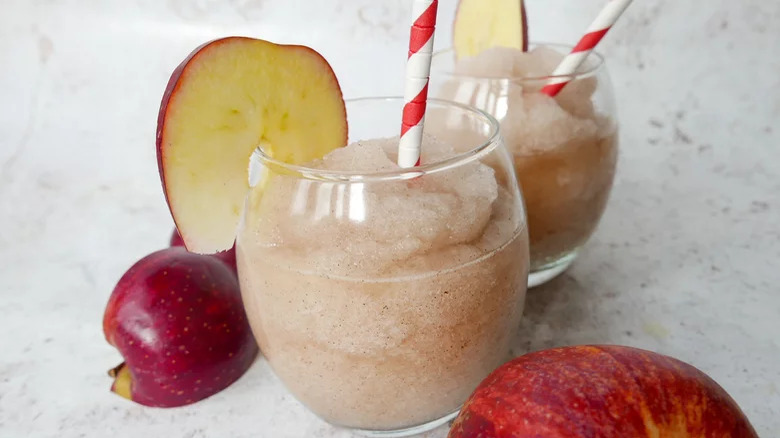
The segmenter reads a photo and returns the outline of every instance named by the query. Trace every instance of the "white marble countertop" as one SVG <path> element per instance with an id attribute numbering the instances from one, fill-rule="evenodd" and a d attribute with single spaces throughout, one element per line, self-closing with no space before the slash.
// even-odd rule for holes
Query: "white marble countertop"
<path id="1" fill-rule="evenodd" d="M 0 334 L 0 437 L 352 437 L 316 419 L 285 391 L 262 358 L 228 390 L 190 407 L 166 410 L 143 408 L 110 394 L 106 370 L 119 362 L 119 354 L 103 340 L 101 321 L 104 305 L 117 279 L 135 260 L 167 243 L 171 223 L 159 185 L 153 144 L 157 109 L 169 73 L 194 46 L 217 35 L 241 34 L 315 46 L 333 63 L 347 96 L 401 93 L 408 2 L 401 0 L 131 0 L 4 0 L 0 21 Z M 516 352 L 574 343 L 621 343 L 655 350 L 688 361 L 711 375 L 737 400 L 762 436 L 773 437 L 780 431 L 780 130 L 780 3 L 761 0 L 690 2 L 657 0 L 635 3 L 604 45 L 619 102 L 623 142 L 618 179 L 604 222 L 578 262 L 562 278 L 529 294 L 526 314 L 516 337 Z M 534 40 L 573 41 L 602 4 L 601 0 L 527 0 Z M 439 46 L 448 41 L 454 0 L 441 0 Z M 447 433 L 443 428 L 426 436 L 440 438 Z"/>

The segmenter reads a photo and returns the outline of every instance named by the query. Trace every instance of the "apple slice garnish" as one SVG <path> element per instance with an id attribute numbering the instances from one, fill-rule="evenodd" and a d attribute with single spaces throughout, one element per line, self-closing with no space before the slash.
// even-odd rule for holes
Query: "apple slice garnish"
<path id="1" fill-rule="evenodd" d="M 528 31 L 526 11 L 523 0 L 460 0 L 456 12 L 453 29 L 453 45 L 457 58 L 472 57 L 491 47 L 506 47 L 520 49 L 524 51 L 528 51 Z"/>
<path id="2" fill-rule="evenodd" d="M 157 136 L 157 157 L 164 193 L 175 223 L 188 249 L 198 253 L 211 253 L 231 249 L 249 185 L 249 159 L 259 145 L 274 158 L 288 163 L 301 164 L 321 157 L 330 151 L 346 144 L 347 128 L 345 107 L 339 84 L 329 64 L 319 53 L 308 47 L 278 44 L 244 37 L 229 37 L 207 43 L 194 50 L 173 72 L 163 97 L 158 117 Z"/>

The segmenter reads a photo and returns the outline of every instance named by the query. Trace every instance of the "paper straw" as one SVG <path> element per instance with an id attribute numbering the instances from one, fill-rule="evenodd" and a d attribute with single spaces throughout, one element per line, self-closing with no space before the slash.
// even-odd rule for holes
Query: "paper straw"
<path id="1" fill-rule="evenodd" d="M 572 79 L 570 75 L 574 75 L 590 54 L 630 4 L 632 0 L 610 0 L 608 4 L 602 10 L 575 47 L 563 60 L 559 66 L 555 69 L 552 75 L 557 77 L 552 77 L 540 91 L 554 98 Z"/>
<path id="2" fill-rule="evenodd" d="M 420 162 L 421 145 L 429 82 L 438 0 L 413 0 L 413 23 L 411 27 L 408 57 L 406 68 L 406 78 L 401 132 L 398 153 L 398 165 L 403 168 L 418 166 Z"/>

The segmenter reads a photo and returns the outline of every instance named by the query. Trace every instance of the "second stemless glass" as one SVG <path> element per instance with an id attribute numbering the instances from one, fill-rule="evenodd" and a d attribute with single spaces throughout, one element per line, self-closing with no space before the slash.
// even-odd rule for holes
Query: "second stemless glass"
<path id="1" fill-rule="evenodd" d="M 249 194 L 236 245 L 241 287 L 246 310 L 255 336 L 274 371 L 297 398 L 327 422 L 379 436 L 404 436 L 432 428 L 450 419 L 482 379 L 509 357 L 510 339 L 521 318 L 529 266 L 528 245 L 523 204 L 510 157 L 502 141 L 496 120 L 481 111 L 459 104 L 432 99 L 429 103 L 425 133 L 443 140 L 449 153 L 413 169 L 396 169 L 389 156 L 377 169 L 366 149 L 353 148 L 344 168 L 299 167 L 276 161 L 259 149 L 252 159 L 257 182 Z M 397 136 L 403 99 L 398 98 L 370 98 L 346 102 L 351 141 Z"/>
<path id="2" fill-rule="evenodd" d="M 474 106 L 491 114 L 500 122 L 503 135 L 513 159 L 517 177 L 526 203 L 530 241 L 531 269 L 529 288 L 544 283 L 564 271 L 575 259 L 579 250 L 593 233 L 605 209 L 614 178 L 618 151 L 618 140 L 614 98 L 610 79 L 602 56 L 594 52 L 576 74 L 564 77 L 571 82 L 554 100 L 539 92 L 551 77 L 491 74 L 479 76 L 459 73 L 453 50 L 448 49 L 434 55 L 431 79 L 432 95 Z M 572 47 L 553 44 L 537 44 L 565 55 Z"/>

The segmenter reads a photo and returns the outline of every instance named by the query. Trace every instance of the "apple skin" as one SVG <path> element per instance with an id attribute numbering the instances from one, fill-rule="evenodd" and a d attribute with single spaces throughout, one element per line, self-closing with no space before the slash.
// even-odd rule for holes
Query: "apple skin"
<path id="1" fill-rule="evenodd" d="M 529 28 L 528 24 L 527 11 L 525 5 L 525 0 L 521 0 L 521 18 L 523 26 L 523 46 L 522 50 L 527 53 L 529 49 L 529 31 L 528 33 Z"/>
<path id="2" fill-rule="evenodd" d="M 716 382 L 694 367 L 678 360 L 659 354 L 629 347 L 604 345 L 565 347 L 536 352 L 519 357 L 499 367 L 481 383 L 462 408 L 447 438 L 524 438 L 528 437 L 563 438 L 596 437 L 600 438 L 653 437 L 700 438 L 757 438 L 757 434 L 733 399 Z"/>
<path id="3" fill-rule="evenodd" d="M 221 260 L 231 267 L 233 271 L 237 274 L 237 266 L 235 250 L 235 243 L 233 247 L 226 251 L 222 251 L 209 255 L 217 258 Z M 186 247 L 184 241 L 176 228 L 174 228 L 171 235 L 169 245 L 172 247 Z"/>
<path id="4" fill-rule="evenodd" d="M 250 330 L 241 299 L 237 278 L 226 264 L 212 257 L 190 253 L 184 247 L 172 247 L 155 252 L 141 259 L 124 274 L 113 291 L 104 313 L 103 328 L 107 341 L 118 349 L 126 362 L 110 372 L 117 378 L 111 390 L 142 405 L 160 407 L 172 407 L 190 404 L 214 394 L 230 385 L 248 369 L 258 352 L 258 348 Z"/>

